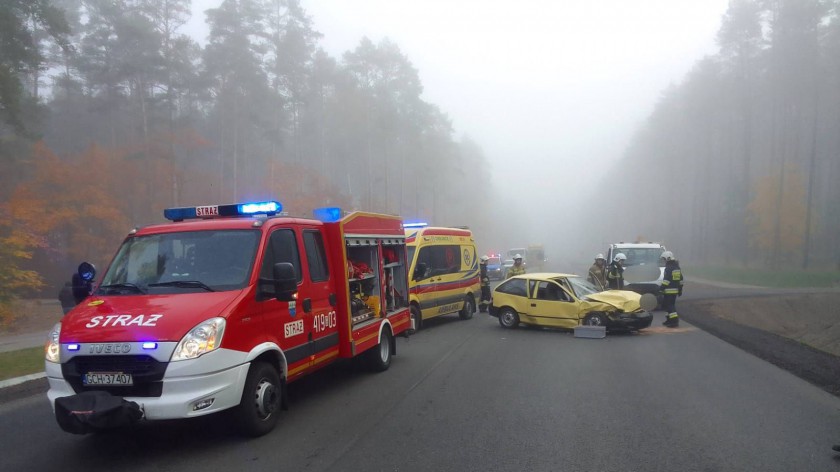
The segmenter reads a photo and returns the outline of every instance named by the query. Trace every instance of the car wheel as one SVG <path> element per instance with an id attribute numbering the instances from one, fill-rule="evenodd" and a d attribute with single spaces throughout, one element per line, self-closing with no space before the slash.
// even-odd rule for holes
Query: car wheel
<path id="1" fill-rule="evenodd" d="M 415 326 L 414 332 L 420 331 L 422 324 L 422 315 L 421 311 L 417 305 L 411 305 L 410 310 L 411 317 L 414 322 L 414 328 Z"/>
<path id="2" fill-rule="evenodd" d="M 474 303 L 472 297 L 468 296 L 465 298 L 464 305 L 462 309 L 459 313 L 460 318 L 463 320 L 467 320 L 472 318 L 474 311 L 475 313 L 475 308 Z"/>
<path id="3" fill-rule="evenodd" d="M 389 329 L 383 328 L 378 346 L 371 349 L 366 352 L 366 359 L 369 369 L 376 372 L 381 372 L 387 370 L 390 366 L 392 354 L 392 337 Z"/>
<path id="4" fill-rule="evenodd" d="M 606 326 L 606 319 L 605 315 L 599 312 L 589 313 L 591 314 L 586 315 L 583 321 L 583 325 L 590 326 Z"/>
<path id="5" fill-rule="evenodd" d="M 519 324 L 520 320 L 517 312 L 511 308 L 507 307 L 503 308 L 499 314 L 499 322 L 502 327 L 510 329 L 516 328 Z"/>
<path id="6" fill-rule="evenodd" d="M 239 431 L 244 435 L 254 437 L 261 436 L 271 431 L 276 425 L 281 407 L 282 391 L 282 386 L 278 372 L 274 367 L 265 362 L 257 362 L 251 365 L 246 379 L 241 401 L 234 411 Z"/>

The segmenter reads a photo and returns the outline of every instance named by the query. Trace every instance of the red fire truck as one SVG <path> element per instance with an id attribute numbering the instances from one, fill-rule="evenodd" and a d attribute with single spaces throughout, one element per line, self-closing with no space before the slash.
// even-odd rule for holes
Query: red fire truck
<path id="1" fill-rule="evenodd" d="M 373 370 L 386 371 L 396 350 L 395 336 L 410 333 L 405 237 L 399 217 L 356 212 L 343 216 L 338 208 L 316 209 L 316 219 L 284 217 L 278 201 L 168 209 L 163 214 L 172 222 L 131 231 L 90 296 L 83 300 L 54 327 L 46 344 L 46 371 L 50 387 L 48 395 L 59 423 L 67 432 L 82 433 L 138 421 L 184 418 L 228 411 L 243 433 L 254 436 L 265 434 L 275 426 L 280 408 L 286 408 L 286 384 L 342 358 L 362 357 Z M 92 280 L 91 265 L 83 263 L 80 278 Z"/>

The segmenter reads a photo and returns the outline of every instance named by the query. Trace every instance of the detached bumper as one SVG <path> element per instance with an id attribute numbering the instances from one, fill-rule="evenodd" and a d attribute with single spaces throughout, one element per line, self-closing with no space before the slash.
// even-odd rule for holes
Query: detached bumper
<path id="1" fill-rule="evenodd" d="M 648 327 L 652 324 L 653 318 L 652 313 L 644 311 L 633 313 L 628 313 L 614 314 L 609 317 L 610 323 L 608 324 L 608 328 L 616 330 L 622 330 L 637 331 Z"/>

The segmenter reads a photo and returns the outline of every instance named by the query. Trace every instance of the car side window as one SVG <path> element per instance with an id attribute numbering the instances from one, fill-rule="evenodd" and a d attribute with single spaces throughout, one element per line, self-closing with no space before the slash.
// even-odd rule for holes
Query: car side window
<path id="1" fill-rule="evenodd" d="M 431 276 L 432 272 L 432 252 L 433 246 L 420 247 L 417 258 L 417 262 L 415 266 L 415 271 L 420 268 L 422 263 L 425 267 L 425 271 L 421 273 L 416 273 L 415 280 L 422 280 L 427 278 Z"/>
<path id="2" fill-rule="evenodd" d="M 514 278 L 506 281 L 499 285 L 496 289 L 497 292 L 518 296 L 527 297 L 527 287 L 525 279 Z"/>
<path id="3" fill-rule="evenodd" d="M 540 281 L 537 287 L 536 296 L 537 299 L 549 301 L 570 301 L 568 294 L 558 285 L 556 283 L 547 281 Z"/>
<path id="4" fill-rule="evenodd" d="M 326 256 L 321 232 L 317 230 L 308 230 L 303 233 L 304 244 L 307 256 L 311 281 L 328 281 L 329 275 Z"/>
<path id="5" fill-rule="evenodd" d="M 302 274 L 298 246 L 295 236 L 294 231 L 290 229 L 281 229 L 274 231 L 270 236 L 266 248 L 261 268 L 260 277 L 264 279 L 274 279 L 273 268 L 275 263 L 286 262 L 291 263 L 295 269 L 299 284 L 302 280 Z"/>

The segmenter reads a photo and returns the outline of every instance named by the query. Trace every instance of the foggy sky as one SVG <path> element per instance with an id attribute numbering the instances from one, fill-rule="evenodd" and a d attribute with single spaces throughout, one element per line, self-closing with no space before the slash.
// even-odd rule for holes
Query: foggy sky
<path id="1" fill-rule="evenodd" d="M 604 182 L 599 178 L 607 166 L 615 165 L 635 131 L 642 125 L 666 86 L 680 81 L 698 59 L 716 52 L 715 37 L 728 0 L 590 0 L 570 1 L 414 0 L 302 0 L 302 5 L 313 18 L 315 29 L 324 34 L 320 44 L 332 57 L 340 58 L 345 51 L 355 48 L 364 35 L 376 42 L 386 37 L 395 42 L 419 71 L 425 98 L 449 114 L 458 133 L 468 135 L 482 147 L 491 165 L 495 183 L 504 188 L 512 187 L 507 183 L 517 178 L 527 183 L 505 191 L 507 207 L 522 209 L 530 222 L 545 220 L 545 213 L 528 210 L 543 200 L 555 211 L 564 208 L 565 219 L 552 218 L 551 224 L 529 224 L 525 239 L 553 244 L 592 244 L 590 235 L 582 235 L 570 220 L 579 221 L 585 214 L 585 201 L 579 198 Z M 218 6 L 222 0 L 194 0 L 194 14 L 188 28 L 203 43 L 207 33 L 204 10 Z"/>

